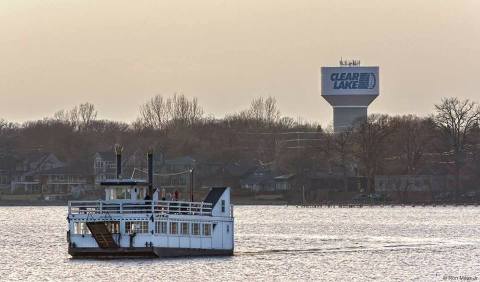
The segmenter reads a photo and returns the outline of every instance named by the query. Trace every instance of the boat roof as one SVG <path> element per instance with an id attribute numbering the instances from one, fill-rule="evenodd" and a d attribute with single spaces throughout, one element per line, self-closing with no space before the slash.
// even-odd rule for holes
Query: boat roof
<path id="1" fill-rule="evenodd" d="M 143 179 L 109 179 L 102 181 L 100 184 L 103 186 L 148 186 L 149 182 Z"/>
<path id="2" fill-rule="evenodd" d="M 218 201 L 227 188 L 228 187 L 212 187 L 209 192 L 205 198 L 203 202 L 210 203 L 211 203 L 213 207 Z"/>

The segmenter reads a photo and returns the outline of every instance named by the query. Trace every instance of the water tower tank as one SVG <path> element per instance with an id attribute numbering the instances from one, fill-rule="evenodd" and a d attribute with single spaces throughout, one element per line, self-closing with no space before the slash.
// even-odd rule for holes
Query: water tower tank
<path id="1" fill-rule="evenodd" d="M 342 66 L 340 67 L 321 67 L 321 95 L 333 108 L 333 123 L 335 132 L 340 132 L 352 127 L 355 123 L 367 119 L 368 106 L 379 94 L 379 66 Z"/>

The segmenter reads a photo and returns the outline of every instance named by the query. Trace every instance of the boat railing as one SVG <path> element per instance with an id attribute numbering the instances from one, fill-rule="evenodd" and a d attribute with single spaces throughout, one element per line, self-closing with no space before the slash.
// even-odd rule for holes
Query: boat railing
<path id="1" fill-rule="evenodd" d="M 68 214 L 75 214 L 142 214 L 146 213 L 159 214 L 171 214 L 212 216 L 212 203 L 198 202 L 170 201 L 130 201 L 120 202 L 98 201 L 70 201 L 68 207 Z"/>

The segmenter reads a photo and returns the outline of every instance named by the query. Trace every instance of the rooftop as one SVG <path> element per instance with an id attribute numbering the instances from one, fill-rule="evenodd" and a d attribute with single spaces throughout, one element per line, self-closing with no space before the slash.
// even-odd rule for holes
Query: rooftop
<path id="1" fill-rule="evenodd" d="M 146 186 L 149 184 L 148 181 L 147 181 L 143 179 L 108 179 L 106 180 L 101 182 L 101 185 L 104 186 Z"/>

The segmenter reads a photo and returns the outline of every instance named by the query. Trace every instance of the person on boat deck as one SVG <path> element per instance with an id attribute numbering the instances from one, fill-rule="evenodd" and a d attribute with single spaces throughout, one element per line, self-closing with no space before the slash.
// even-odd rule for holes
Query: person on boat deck
<path id="1" fill-rule="evenodd" d="M 154 201 L 158 201 L 159 197 L 159 192 L 160 194 L 159 188 L 155 188 L 153 193 L 152 200 Z"/>
<path id="2" fill-rule="evenodd" d="M 172 200 L 172 196 L 171 193 L 168 193 L 166 199 L 167 201 L 171 201 Z"/>
<path id="3" fill-rule="evenodd" d="M 167 200 L 166 199 L 166 192 L 165 188 L 162 188 L 161 195 L 162 202 L 163 201 Z"/>
<path id="4" fill-rule="evenodd" d="M 178 190 L 175 190 L 174 195 L 174 201 L 178 201 L 179 197 L 179 193 Z"/>
<path id="5" fill-rule="evenodd" d="M 152 200 L 152 199 L 148 193 L 147 193 L 144 199 L 145 201 L 149 201 Z"/>

